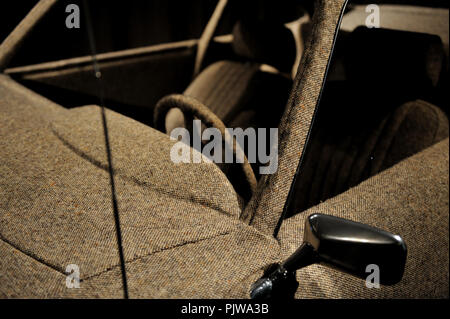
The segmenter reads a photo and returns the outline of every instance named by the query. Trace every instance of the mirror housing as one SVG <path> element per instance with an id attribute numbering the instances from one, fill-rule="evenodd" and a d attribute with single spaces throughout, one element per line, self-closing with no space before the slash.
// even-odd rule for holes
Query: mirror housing
<path id="1" fill-rule="evenodd" d="M 406 245 L 400 236 L 363 224 L 331 216 L 319 214 L 310 215 L 305 224 L 304 241 L 312 246 L 316 254 L 317 262 L 328 265 L 357 277 L 364 279 L 368 276 L 367 270 L 367 266 L 372 265 L 378 266 L 380 271 L 380 283 L 384 285 L 392 285 L 398 283 L 402 278 L 406 261 L 407 250 Z"/>
<path id="2" fill-rule="evenodd" d="M 304 241 L 300 248 L 285 261 L 277 265 L 272 265 L 262 278 L 253 284 L 250 295 L 253 299 L 286 298 L 287 287 L 299 286 L 295 278 L 295 270 L 317 263 L 323 264 L 352 275 L 362 279 L 366 279 L 374 265 L 379 268 L 379 283 L 385 285 L 392 285 L 398 283 L 403 276 L 407 253 L 406 245 L 401 237 L 377 228 L 337 217 L 320 214 L 313 214 L 305 220 Z M 290 288 L 289 294 L 293 297 L 296 291 Z"/>

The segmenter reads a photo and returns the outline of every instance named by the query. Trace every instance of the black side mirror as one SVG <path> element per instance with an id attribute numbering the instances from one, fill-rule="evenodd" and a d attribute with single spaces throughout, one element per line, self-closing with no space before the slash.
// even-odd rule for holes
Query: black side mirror
<path id="1" fill-rule="evenodd" d="M 364 279 L 369 275 L 367 271 L 369 264 L 379 268 L 379 283 L 385 285 L 392 285 L 398 283 L 402 278 L 406 261 L 407 250 L 404 242 L 401 237 L 367 225 L 331 216 L 319 214 L 315 214 L 308 217 L 305 224 L 304 242 L 300 248 L 284 262 L 276 266 L 272 266 L 268 272 L 252 286 L 251 298 L 286 298 L 286 294 L 293 295 L 298 285 L 295 279 L 295 271 L 306 266 L 316 263 L 327 265 L 355 276 Z"/>

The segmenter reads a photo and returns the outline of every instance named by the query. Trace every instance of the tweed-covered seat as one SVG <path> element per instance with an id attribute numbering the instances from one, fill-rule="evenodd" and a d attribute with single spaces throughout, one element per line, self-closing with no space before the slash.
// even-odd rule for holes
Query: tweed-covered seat
<path id="1" fill-rule="evenodd" d="M 197 99 L 207 106 L 228 127 L 274 127 L 278 125 L 292 85 L 292 81 L 289 76 L 295 60 L 296 53 L 294 37 L 290 31 L 280 21 L 269 23 L 253 19 L 243 19 L 236 23 L 233 29 L 233 45 L 234 52 L 238 58 L 236 61 L 222 61 L 216 62 L 209 66 L 198 75 L 185 91 L 184 95 Z M 165 131 L 169 134 L 174 128 L 186 126 L 184 115 L 179 109 L 173 109 L 168 112 L 165 122 Z"/>
<path id="2" fill-rule="evenodd" d="M 292 86 L 292 81 L 289 75 L 292 69 L 296 55 L 295 42 L 292 33 L 278 20 L 268 22 L 252 18 L 243 18 L 233 27 L 233 50 L 238 60 L 233 61 L 229 60 L 216 62 L 209 66 L 198 75 L 184 92 L 185 96 L 196 99 L 202 103 L 228 127 L 239 127 L 245 129 L 249 127 L 271 128 L 278 126 Z M 178 108 L 174 107 L 165 114 L 165 126 L 157 128 L 170 134 L 173 129 L 183 127 L 191 128 L 192 124 L 192 116 L 185 114 Z M 221 168 L 234 185 L 238 193 L 248 201 L 251 195 L 245 187 L 239 182 L 243 178 L 238 165 L 221 164 Z M 253 163 L 253 171 L 258 175 L 258 168 L 262 163 Z M 155 123 L 160 121 L 159 116 L 154 116 Z"/>
<path id="3" fill-rule="evenodd" d="M 290 214 L 300 212 L 342 192 L 447 137 L 449 133 L 447 117 L 439 108 L 420 99 L 432 101 L 441 82 L 441 75 L 445 67 L 445 54 L 442 42 L 438 36 L 419 33 L 382 29 L 371 29 L 359 27 L 340 41 L 330 76 L 342 80 L 328 81 L 317 117 L 309 148 L 306 153 L 303 172 L 295 187 L 296 193 Z M 200 101 L 229 127 L 277 127 L 280 117 L 281 103 L 284 103 L 283 92 L 287 91 L 291 84 L 280 76 L 256 71 L 258 64 L 245 64 L 236 62 L 222 61 L 214 64 L 201 73 L 188 88 L 184 94 Z M 183 112 L 173 109 L 166 116 L 166 128 L 168 132 L 177 127 L 185 127 Z M 240 194 L 242 189 L 238 172 L 222 167 Z M 337 64 L 344 64 L 344 74 L 336 74 Z M 239 23 L 234 38 L 243 38 Z M 246 53 L 248 57 L 262 55 L 263 47 L 254 54 Z M 237 47 L 242 46 L 249 41 L 237 41 Z M 247 27 L 245 35 L 248 39 L 250 32 Z M 238 52 L 251 52 L 241 48 Z M 368 68 L 367 61 L 372 61 Z"/>
<path id="4" fill-rule="evenodd" d="M 296 272 L 301 285 L 295 297 L 314 298 L 331 298 L 448 297 L 448 242 L 449 140 L 445 139 L 381 172 L 348 191 L 283 221 L 278 236 L 274 236 L 310 132 L 310 124 L 319 101 L 337 30 L 346 0 L 317 0 L 313 24 L 314 40 L 305 51 L 301 73 L 294 82 L 293 90 L 280 123 L 279 168 L 275 174 L 261 177 L 248 205 L 242 206 L 233 187 L 221 170 L 212 164 L 174 164 L 169 158 L 173 141 L 166 135 L 120 114 L 95 106 L 86 106 L 69 110 L 24 87 L 6 75 L 0 74 L 0 196 L 0 297 L 85 297 L 121 298 L 127 286 L 130 298 L 247 298 L 252 284 L 261 276 L 268 265 L 286 259 L 302 242 L 304 220 L 309 214 L 319 212 L 369 224 L 401 235 L 409 247 L 404 277 L 398 285 L 368 290 L 363 281 L 316 264 Z M 79 289 L 66 288 L 66 267 L 70 264 L 78 264 L 82 281 Z M 0 48 L 0 70 L 17 44 L 16 32 Z M 122 228 L 124 266 L 121 264 L 116 228 Z M 54 0 L 43 0 L 30 16 L 46 10 Z M 116 223 L 114 203 L 120 216 L 120 223 Z M 26 20 L 25 29 L 33 24 Z M 125 287 L 123 271 L 128 279 Z M 112 159 L 110 168 L 108 153 Z"/>
<path id="5" fill-rule="evenodd" d="M 446 265 L 439 262 L 448 242 L 440 240 L 439 254 L 432 253 L 437 234 L 444 233 L 448 218 L 445 194 L 448 190 L 448 139 L 413 157 L 337 197 L 285 221 L 280 232 L 279 241 L 241 220 L 242 211 L 233 188 L 221 171 L 213 164 L 194 164 L 174 165 L 168 158 L 172 142 L 167 136 L 133 120 L 111 111 L 106 111 L 115 170 L 116 192 L 119 206 L 130 297 L 160 298 L 173 297 L 247 297 L 249 288 L 267 265 L 285 258 L 300 245 L 304 219 L 310 212 L 321 212 L 364 222 L 402 234 L 407 242 L 410 256 L 404 279 L 399 285 L 370 291 L 358 280 L 320 266 L 313 266 L 297 272 L 302 285 L 296 297 L 431 297 L 445 294 Z M 0 91 L 3 98 L 1 111 L 2 157 L 2 202 L 0 218 L 0 267 L 3 280 L 0 290 L 3 297 L 122 297 L 122 290 L 111 203 L 110 185 L 105 154 L 100 107 L 90 106 L 67 110 L 24 88 L 5 76 L 0 76 Z M 67 289 L 65 285 L 65 267 L 70 264 L 78 264 L 82 282 L 80 289 Z M 441 266 L 424 273 L 422 263 L 432 263 Z M 430 184 L 447 190 L 434 191 Z M 421 224 L 410 222 L 425 219 Z"/>
<path id="6" fill-rule="evenodd" d="M 403 160 L 448 137 L 449 133 L 448 118 L 440 107 L 433 105 L 434 99 L 438 91 L 446 65 L 443 44 L 439 37 L 427 34 L 383 29 L 370 29 L 361 26 L 341 40 L 338 47 L 329 78 L 336 78 L 326 84 L 308 149 L 305 155 L 303 171 L 296 185 L 296 196 L 291 211 L 293 215 L 339 194 Z M 336 72 L 337 65 L 341 65 L 344 71 Z"/>

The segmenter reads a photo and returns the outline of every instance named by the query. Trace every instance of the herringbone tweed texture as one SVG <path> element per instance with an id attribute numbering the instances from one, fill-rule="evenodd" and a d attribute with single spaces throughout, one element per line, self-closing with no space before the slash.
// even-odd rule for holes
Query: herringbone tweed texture
<path id="1" fill-rule="evenodd" d="M 309 130 L 309 123 L 317 103 L 332 47 L 335 32 L 344 1 L 318 0 L 315 28 L 281 126 L 279 173 L 262 181 L 244 219 L 239 219 L 241 211 L 236 193 L 222 172 L 212 164 L 175 164 L 169 159 L 170 149 L 174 142 L 160 132 L 111 111 L 106 111 L 117 199 L 119 207 L 130 298 L 219 298 L 248 297 L 250 286 L 268 265 L 286 258 L 301 242 L 304 218 L 311 212 L 320 212 L 345 217 L 401 234 L 407 242 L 409 249 L 405 279 L 397 286 L 372 290 L 365 288 L 364 282 L 319 266 L 313 266 L 297 272 L 301 284 L 296 297 L 404 297 L 448 297 L 448 139 L 437 144 L 330 200 L 284 221 L 278 241 L 271 235 L 279 218 Z M 0 75 L 0 297 L 98 297 L 121 298 L 123 294 L 104 139 L 100 107 L 86 106 L 69 111 L 26 89 L 5 75 Z M 80 289 L 67 289 L 65 270 L 68 264 L 78 264 L 82 280 Z"/>

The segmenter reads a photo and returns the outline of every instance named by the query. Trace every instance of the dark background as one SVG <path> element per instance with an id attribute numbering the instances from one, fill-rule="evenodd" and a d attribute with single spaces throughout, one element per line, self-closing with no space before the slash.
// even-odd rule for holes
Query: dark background
<path id="1" fill-rule="evenodd" d="M 171 0 L 135 0 L 123 1 L 93 0 L 85 2 L 88 4 L 94 31 L 97 53 L 107 52 L 161 43 L 198 38 L 212 13 L 216 4 L 216 0 L 191 0 L 187 1 Z M 83 7 L 83 1 L 61 0 L 49 13 L 28 38 L 10 65 L 13 66 L 41 62 L 86 55 L 91 53 L 89 48 L 85 21 L 86 17 Z M 0 40 L 4 39 L 38 1 L 34 0 L 22 0 L 18 1 L 8 1 L 9 4 L 0 10 Z M 72 3 L 79 5 L 81 14 L 81 29 L 69 29 L 65 27 L 65 19 L 70 14 L 65 12 L 66 6 Z M 227 32 L 230 27 L 224 23 L 220 28 L 219 33 Z"/>
<path id="2" fill-rule="evenodd" d="M 88 4 L 94 31 L 97 53 L 108 52 L 149 45 L 198 38 L 201 34 L 217 3 L 217 0 L 129 0 L 125 1 L 97 0 L 88 0 Z M 35 29 L 9 66 L 23 65 L 91 54 L 88 42 L 83 5 L 83 0 L 61 0 Z M 39 0 L 21 0 L 4 2 L 0 13 L 0 42 L 5 38 Z M 389 0 L 385 1 L 359 0 L 351 3 L 386 3 L 423 5 L 449 8 L 449 0 Z M 81 29 L 66 29 L 65 20 L 68 14 L 65 10 L 66 6 L 71 3 L 78 4 L 81 10 Z M 229 5 L 219 26 L 217 34 L 225 34 L 230 32 L 236 16 L 235 7 Z M 271 0 L 234 0 L 256 9 L 259 3 Z M 300 3 L 306 0 L 295 0 Z"/>

